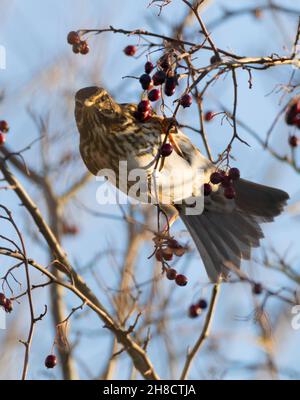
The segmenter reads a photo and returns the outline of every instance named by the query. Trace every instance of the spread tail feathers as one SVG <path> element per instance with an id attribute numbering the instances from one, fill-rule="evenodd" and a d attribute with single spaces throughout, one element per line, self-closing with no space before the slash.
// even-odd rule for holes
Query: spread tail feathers
<path id="1" fill-rule="evenodd" d="M 223 213 L 204 208 L 204 212 L 200 215 L 187 215 L 181 210 L 180 215 L 192 237 L 201 256 L 208 275 L 213 282 L 217 281 L 220 275 L 226 277 L 229 271 L 225 266 L 227 262 L 231 262 L 238 269 L 242 259 L 250 259 L 251 251 L 251 247 L 258 247 L 260 243 L 260 239 L 264 236 L 259 224 L 265 222 L 270 222 L 281 213 L 289 196 L 284 191 L 240 179 L 235 184 L 236 193 L 235 208 L 229 213 L 226 209 Z M 220 196 L 220 193 L 215 194 Z"/>

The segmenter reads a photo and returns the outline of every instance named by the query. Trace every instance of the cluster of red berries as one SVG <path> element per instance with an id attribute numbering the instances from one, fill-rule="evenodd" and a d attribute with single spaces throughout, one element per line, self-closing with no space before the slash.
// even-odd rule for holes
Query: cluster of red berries
<path id="1" fill-rule="evenodd" d="M 234 199 L 236 195 L 236 192 L 234 187 L 232 183 L 240 178 L 240 172 L 238 168 L 230 168 L 227 174 L 226 172 L 221 170 L 215 172 L 211 174 L 210 178 L 210 182 L 204 184 L 204 194 L 205 196 L 209 196 L 212 192 L 213 191 L 212 184 L 215 185 L 221 184 L 224 190 L 224 196 L 228 199 Z"/>
<path id="2" fill-rule="evenodd" d="M 193 304 L 189 307 L 189 314 L 190 318 L 194 318 L 198 317 L 201 313 L 201 312 L 207 308 L 207 301 L 204 299 L 200 299 L 197 303 Z"/>
<path id="3" fill-rule="evenodd" d="M 4 144 L 6 140 L 6 134 L 7 134 L 9 130 L 9 126 L 7 122 L 5 120 L 1 120 L 0 123 L 0 146 L 4 145 Z"/>
<path id="4" fill-rule="evenodd" d="M 285 119 L 287 124 L 295 126 L 299 129 L 300 129 L 300 99 L 295 99 L 289 107 L 286 112 Z M 297 147 L 300 143 L 300 138 L 295 135 L 291 135 L 289 138 L 289 143 L 291 147 Z"/>
<path id="5" fill-rule="evenodd" d="M 161 246 L 156 252 L 155 255 L 157 260 L 161 262 L 163 260 L 167 261 L 171 261 L 173 259 L 173 255 L 180 257 L 184 255 L 187 249 L 183 246 L 178 243 L 178 241 L 172 238 L 168 238 L 164 244 L 162 248 Z"/>
<path id="6" fill-rule="evenodd" d="M 57 364 L 57 357 L 53 354 L 51 354 L 47 356 L 45 360 L 45 366 L 49 369 L 50 369 L 54 368 Z"/>
<path id="7" fill-rule="evenodd" d="M 78 32 L 74 31 L 70 31 L 67 37 L 67 41 L 71 46 L 72 44 L 72 49 L 75 54 L 80 54 L 85 55 L 89 53 L 89 46 L 86 40 L 81 40 L 81 38 Z"/>
<path id="8" fill-rule="evenodd" d="M 160 262 L 164 263 L 172 260 L 174 255 L 180 257 L 184 255 L 187 250 L 187 248 L 179 244 L 178 241 L 172 238 L 167 238 L 164 242 L 160 244 L 160 248 L 156 250 L 155 255 L 156 259 Z M 165 268 L 166 274 L 167 279 L 171 280 L 175 280 L 176 284 L 179 286 L 185 286 L 188 281 L 186 275 L 178 274 L 176 270 L 172 268 Z"/>
<path id="9" fill-rule="evenodd" d="M 186 276 L 182 274 L 177 274 L 177 272 L 176 270 L 172 268 L 168 268 L 166 271 L 166 275 L 167 279 L 171 280 L 175 280 L 175 283 L 179 286 L 186 286 L 188 282 L 188 280 Z"/>
<path id="10" fill-rule="evenodd" d="M 144 66 L 144 73 L 140 76 L 139 81 L 144 91 L 147 91 L 147 100 L 143 100 L 140 104 L 136 114 L 136 118 L 141 121 L 147 121 L 151 116 L 151 107 L 150 102 L 156 102 L 161 98 L 163 89 L 164 94 L 169 97 L 173 96 L 176 90 L 176 86 L 178 85 L 178 77 L 170 60 L 169 55 L 165 55 L 159 59 L 155 66 L 151 61 L 147 61 Z M 179 100 L 181 106 L 185 108 L 190 107 L 192 103 L 192 98 L 190 94 L 186 93 Z M 134 56 L 137 50 L 136 46 L 130 45 L 124 48 L 124 53 L 128 56 Z M 154 70 L 154 73 L 151 75 Z"/>
<path id="11" fill-rule="evenodd" d="M 5 312 L 10 313 L 13 311 L 13 307 L 12 302 L 10 299 L 6 298 L 6 296 L 2 293 L 0 293 L 0 306 L 4 308 Z"/>

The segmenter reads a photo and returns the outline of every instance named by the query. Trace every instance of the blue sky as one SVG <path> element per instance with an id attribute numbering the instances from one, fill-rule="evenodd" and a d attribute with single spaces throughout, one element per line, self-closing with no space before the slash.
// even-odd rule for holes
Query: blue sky
<path id="1" fill-rule="evenodd" d="M 150 1 L 58 0 L 16 0 L 0 2 L 3 13 L 0 31 L 0 42 L 7 50 L 7 69 L 0 72 L 0 88 L 5 90 L 5 100 L 0 105 L 0 112 L 11 124 L 9 144 L 14 149 L 23 148 L 37 137 L 37 129 L 28 114 L 28 106 L 44 115 L 50 110 L 50 125 L 53 132 L 61 129 L 61 122 L 64 116 L 63 92 L 70 97 L 80 88 L 92 84 L 100 84 L 112 91 L 119 102 L 139 101 L 140 92 L 139 84 L 134 80 L 122 81 L 123 76 L 141 73 L 145 57 L 137 60 L 123 56 L 122 50 L 126 44 L 136 43 L 136 39 L 107 34 L 90 38 L 91 54 L 86 57 L 74 56 L 66 42 L 66 34 L 73 29 L 113 26 L 127 29 L 144 28 L 169 34 L 169 23 L 176 23 L 183 10 L 180 0 L 175 0 L 163 12 L 161 17 L 154 18 L 158 9 L 146 7 Z M 280 21 L 284 28 L 284 36 L 272 14 L 266 12 L 261 22 L 248 15 L 229 21 L 213 31 L 213 39 L 220 48 L 251 56 L 269 55 L 273 53 L 288 54 L 296 27 L 297 18 L 280 16 Z M 249 91 L 246 71 L 238 71 L 239 92 L 238 116 L 263 137 L 280 109 L 280 94 L 270 93 L 278 83 L 286 83 L 292 71 L 290 66 L 253 73 L 253 89 Z M 248 338 L 256 329 L 252 321 L 240 322 L 235 319 L 237 315 L 247 316 L 253 308 L 250 292 L 245 297 L 245 286 L 235 285 L 223 288 L 221 304 L 217 311 L 214 326 L 216 336 L 226 331 L 229 336 L 228 342 L 222 343 L 222 350 L 229 349 L 231 359 L 243 359 L 254 361 L 262 357 L 262 352 Z M 241 135 L 250 143 L 250 148 L 235 142 L 233 153 L 244 178 L 279 187 L 289 192 L 292 203 L 299 199 L 299 176 L 288 166 L 273 159 L 246 133 L 241 130 Z M 75 265 L 81 266 L 100 248 L 108 248 L 113 242 L 118 250 L 123 251 L 125 232 L 123 224 L 105 219 L 95 219 L 73 205 L 67 211 L 70 218 L 81 225 L 80 239 L 65 239 L 63 244 Z M 181 334 L 185 336 L 186 345 L 193 343 L 196 337 L 186 331 L 199 329 L 200 321 L 190 321 L 185 315 L 187 307 L 199 292 L 199 285 L 208 294 L 207 279 L 200 260 L 196 255 L 188 266 L 189 277 L 193 283 L 190 289 L 174 288 L 174 311 L 181 322 L 174 322 L 178 337 L 174 340 L 181 344 Z M 263 227 L 266 235 L 265 246 L 271 244 L 282 254 L 290 245 L 291 260 L 297 260 L 299 249 L 296 242 L 299 229 L 299 220 L 285 213 L 274 224 Z M 110 337 L 104 334 L 97 320 L 89 315 L 77 324 L 84 329 L 88 327 L 100 335 L 91 342 L 89 337 L 84 338 L 77 353 L 88 362 L 91 369 L 100 368 L 99 358 L 109 350 Z M 53 338 L 49 317 L 38 324 L 32 354 L 30 378 L 40 378 L 43 374 L 42 364 L 45 355 L 49 352 Z M 204 101 L 205 110 L 221 110 L 215 99 L 231 109 L 233 101 L 232 80 L 228 77 L 213 86 Z M 220 125 L 221 117 L 206 126 L 214 157 L 224 148 L 232 133 L 229 124 Z M 280 353 L 281 364 L 298 369 L 299 350 L 295 348 L 300 332 L 289 332 L 289 342 Z M 282 154 L 289 152 L 287 141 L 289 129 L 281 120 L 272 134 L 271 144 Z M 215 0 L 203 15 L 207 23 L 220 14 L 220 6 L 235 7 L 265 3 L 249 1 L 238 2 Z M 92 182 L 80 195 L 80 201 L 89 207 L 102 212 L 118 213 L 114 205 L 99 209 L 95 200 L 96 182 Z M 148 279 L 153 264 L 146 259 L 152 249 L 147 245 L 139 256 L 137 278 L 140 283 Z M 77 153 L 78 136 L 72 114 L 68 114 L 68 121 L 63 123 L 67 138 L 64 144 Z M 71 178 L 84 172 L 84 165 L 77 163 L 75 169 L 60 170 L 56 189 L 61 192 L 69 183 Z M 166 356 L 157 351 L 160 342 L 155 339 L 149 349 L 150 356 L 160 372 L 166 370 Z M 279 277 L 255 266 L 252 273 L 267 284 L 278 286 Z M 0 201 L 8 205 L 19 216 L 24 215 L 13 193 L 0 193 Z M 47 257 L 35 240 L 27 238 L 31 257 L 47 262 Z M 40 155 L 38 146 L 33 146 L 26 154 L 29 165 L 39 169 Z M 117 275 L 112 271 L 102 271 L 107 260 L 103 260 L 98 267 L 105 276 L 105 286 L 114 287 L 117 283 Z M 205 376 L 206 355 L 195 364 L 191 377 Z M 181 122 L 195 124 L 196 108 L 191 109 L 179 115 Z M 123 356 L 118 371 L 118 377 L 127 378 L 128 360 Z M 28 186 L 28 181 L 22 180 L 39 205 L 44 208 L 43 201 L 35 188 Z M 48 299 L 46 290 L 39 292 L 35 299 L 41 307 Z M 244 371 L 230 370 L 226 376 L 240 378 L 248 376 Z M 199 56 L 198 65 L 208 65 L 209 53 L 204 52 Z M 58 143 L 55 152 L 49 155 L 54 162 L 64 150 Z M 201 141 L 197 134 L 189 132 L 191 139 L 203 150 Z M 102 296 L 91 274 L 87 278 L 89 284 Z M 19 345 L 15 353 L 18 360 L 23 356 Z M 78 302 L 68 295 L 67 302 L 72 306 Z M 293 7 L 295 1 L 284 1 L 285 6 Z M 25 228 L 30 220 L 27 215 L 22 223 Z M 163 281 L 159 288 L 166 291 L 167 283 Z M 53 82 L 51 90 L 45 88 L 46 82 Z M 26 308 L 20 304 L 17 316 Z M 179 232 L 183 227 L 178 223 L 174 229 Z M 271 307 L 279 307 L 275 300 Z M 0 343 L 4 333 L 0 331 Z M 59 377 L 59 369 L 53 375 Z M 19 376 L 20 372 L 16 371 L 13 376 Z M 184 270 L 186 264 L 179 266 Z"/>

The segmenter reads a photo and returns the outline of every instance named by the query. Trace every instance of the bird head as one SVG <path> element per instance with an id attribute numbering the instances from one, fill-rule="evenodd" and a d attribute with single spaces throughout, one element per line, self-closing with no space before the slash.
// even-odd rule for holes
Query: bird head
<path id="1" fill-rule="evenodd" d="M 89 112 L 97 111 L 103 117 L 112 118 L 120 111 L 120 107 L 109 94 L 104 88 L 94 86 L 92 87 L 87 87 L 79 90 L 75 95 L 76 113 L 82 114 L 82 111 Z"/>

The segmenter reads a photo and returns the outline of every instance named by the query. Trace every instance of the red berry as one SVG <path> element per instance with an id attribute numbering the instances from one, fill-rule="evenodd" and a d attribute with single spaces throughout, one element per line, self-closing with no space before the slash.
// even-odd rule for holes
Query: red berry
<path id="1" fill-rule="evenodd" d="M 146 90 L 148 90 L 152 82 L 151 76 L 147 74 L 143 74 L 143 76 L 142 74 L 139 80 L 143 89 Z"/>
<path id="2" fill-rule="evenodd" d="M 191 106 L 192 102 L 192 96 L 188 94 L 185 94 L 185 95 L 181 97 L 180 102 L 181 106 L 183 106 L 183 108 L 186 108 Z"/>
<path id="3" fill-rule="evenodd" d="M 179 274 L 178 274 L 175 279 L 177 285 L 180 286 L 186 286 L 188 282 L 187 277 L 185 275 Z"/>
<path id="4" fill-rule="evenodd" d="M 173 249 L 169 248 L 171 247 L 167 247 L 163 249 L 162 250 L 162 254 L 164 259 L 167 260 L 168 260 L 172 259 L 173 255 Z"/>
<path id="5" fill-rule="evenodd" d="M 205 183 L 204 186 L 204 196 L 209 196 L 211 194 L 212 190 L 212 188 L 210 184 L 209 183 Z"/>
<path id="6" fill-rule="evenodd" d="M 161 95 L 161 93 L 159 89 L 152 89 L 148 94 L 148 99 L 153 102 L 154 102 L 160 99 Z"/>
<path id="7" fill-rule="evenodd" d="M 218 172 L 215 172 L 211 174 L 210 179 L 211 183 L 216 184 L 217 184 L 221 183 L 223 179 L 223 175 L 222 174 Z"/>
<path id="8" fill-rule="evenodd" d="M 211 121 L 213 119 L 215 114 L 213 112 L 209 111 L 207 113 L 206 111 L 204 118 L 206 119 L 204 120 L 208 122 Z"/>
<path id="9" fill-rule="evenodd" d="M 137 48 L 136 46 L 132 45 L 127 45 L 129 46 L 125 47 L 123 51 L 124 51 L 125 55 L 130 56 L 134 56 L 136 54 Z"/>
<path id="10" fill-rule="evenodd" d="M 234 199 L 236 197 L 236 193 L 234 188 L 231 186 L 224 188 L 224 196 L 228 199 Z"/>
<path id="11" fill-rule="evenodd" d="M 78 226 L 74 225 L 68 224 L 64 222 L 62 225 L 62 233 L 65 235 L 77 235 L 79 233 L 79 229 Z"/>
<path id="12" fill-rule="evenodd" d="M 81 49 L 81 48 L 80 44 L 75 44 L 72 46 L 72 50 L 75 54 L 79 54 Z"/>
<path id="13" fill-rule="evenodd" d="M 4 134 L 0 132 L 0 146 L 4 145 L 4 144 L 6 140 L 5 135 Z"/>
<path id="14" fill-rule="evenodd" d="M 161 249 L 160 249 L 155 252 L 155 256 L 157 260 L 157 261 L 162 262 L 163 258 L 163 254 Z"/>
<path id="15" fill-rule="evenodd" d="M 164 91 L 167 96 L 171 96 L 175 93 L 177 82 L 177 78 L 175 77 L 168 77 L 166 80 L 165 84 Z"/>
<path id="16" fill-rule="evenodd" d="M 228 173 L 228 176 L 233 180 L 238 180 L 240 177 L 240 172 L 238 168 L 231 168 Z"/>
<path id="17" fill-rule="evenodd" d="M 6 300 L 6 298 L 4 294 L 2 293 L 0 293 L 0 306 L 5 306 Z"/>
<path id="18" fill-rule="evenodd" d="M 213 55 L 210 59 L 210 63 L 213 64 L 214 64 L 221 61 L 220 57 L 216 55 Z"/>
<path id="19" fill-rule="evenodd" d="M 45 366 L 48 368 L 53 368 L 55 367 L 57 363 L 57 359 L 55 355 L 51 354 L 52 355 L 48 355 L 45 360 Z"/>
<path id="20" fill-rule="evenodd" d="M 199 316 L 201 312 L 201 310 L 199 306 L 195 304 L 192 304 L 189 308 L 189 315 L 191 318 L 195 318 Z"/>
<path id="21" fill-rule="evenodd" d="M 13 305 L 11 300 L 10 299 L 6 299 L 4 306 L 4 308 L 7 313 L 11 313 L 13 310 Z"/>
<path id="22" fill-rule="evenodd" d="M 299 141 L 300 142 L 298 137 L 294 135 L 292 136 L 290 136 L 289 139 L 289 143 L 291 147 L 297 147 L 299 145 Z"/>
<path id="23" fill-rule="evenodd" d="M 138 111 L 134 113 L 135 118 L 139 121 L 141 122 L 145 122 L 149 120 L 151 118 L 152 114 L 151 108 L 150 110 L 148 110 L 144 112 L 142 112 Z"/>
<path id="24" fill-rule="evenodd" d="M 173 89 L 169 89 L 165 87 L 164 92 L 164 93 L 169 97 L 173 96 L 176 90 L 175 88 Z"/>
<path id="25" fill-rule="evenodd" d="M 173 150 L 173 146 L 169 143 L 164 143 L 166 144 L 163 144 L 160 150 L 160 152 L 161 156 L 166 157 L 170 156 L 172 154 Z"/>
<path id="26" fill-rule="evenodd" d="M 147 100 L 142 100 L 138 105 L 138 111 L 143 113 L 149 111 L 151 109 L 151 105 L 149 101 Z"/>
<path id="27" fill-rule="evenodd" d="M 166 79 L 166 75 L 164 71 L 158 70 L 153 76 L 153 84 L 156 86 L 160 85 L 164 83 Z"/>
<path id="28" fill-rule="evenodd" d="M 79 34 L 75 31 L 70 31 L 67 37 L 68 44 L 69 43 L 71 45 L 79 44 L 80 42 L 80 38 Z"/>
<path id="29" fill-rule="evenodd" d="M 231 176 L 226 175 L 222 176 L 222 186 L 226 188 L 227 187 L 233 186 L 232 185 L 232 178 L 230 177 Z"/>
<path id="30" fill-rule="evenodd" d="M 146 73 L 149 74 L 153 71 L 154 67 L 154 64 L 153 66 L 152 62 L 149 61 L 145 63 L 145 67 L 144 68 Z"/>
<path id="31" fill-rule="evenodd" d="M 90 49 L 87 42 L 86 41 L 82 41 L 80 44 L 80 53 L 83 55 L 85 55 L 89 53 Z"/>
<path id="32" fill-rule="evenodd" d="M 174 250 L 174 254 L 178 257 L 180 257 L 184 255 L 186 251 L 187 250 L 183 247 L 181 246 L 175 249 Z"/>
<path id="33" fill-rule="evenodd" d="M 259 295 L 263 292 L 263 286 L 259 283 L 255 283 L 253 286 L 252 290 L 254 294 Z"/>
<path id="34" fill-rule="evenodd" d="M 169 268 L 168 270 L 167 268 L 166 275 L 167 279 L 171 280 L 175 280 L 177 275 L 177 271 L 175 269 Z"/>
<path id="35" fill-rule="evenodd" d="M 9 130 L 9 126 L 7 122 L 8 121 L 3 120 L 1 121 L 0 122 L 0 131 L 4 133 L 7 133 Z"/>
<path id="36" fill-rule="evenodd" d="M 198 303 L 198 307 L 202 310 L 206 309 L 207 307 L 207 301 L 204 299 L 200 299 Z"/>
<path id="37" fill-rule="evenodd" d="M 174 239 L 168 239 L 168 247 L 172 249 L 180 248 L 181 247 L 178 241 Z"/>

